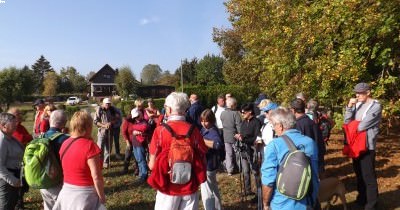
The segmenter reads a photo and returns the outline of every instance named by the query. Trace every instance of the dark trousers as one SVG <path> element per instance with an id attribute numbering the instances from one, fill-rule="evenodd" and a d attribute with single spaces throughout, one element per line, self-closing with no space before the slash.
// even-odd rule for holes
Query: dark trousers
<path id="1" fill-rule="evenodd" d="M 14 210 L 15 207 L 17 203 L 18 197 L 18 188 L 12 186 L 2 179 L 0 179 L 0 210 Z"/>
<path id="2" fill-rule="evenodd" d="M 353 159 L 353 167 L 356 175 L 357 181 L 357 187 L 358 195 L 356 201 L 361 204 L 365 204 L 365 209 L 367 210 L 372 209 L 376 209 L 377 202 L 378 198 L 378 188 L 376 175 L 375 168 L 375 155 L 376 155 L 374 150 L 368 150 L 367 152 L 361 155 L 357 158 Z"/>
<path id="3" fill-rule="evenodd" d="M 120 127 L 116 128 L 113 128 L 113 138 L 115 146 L 115 154 L 120 154 L 120 146 L 119 141 L 120 137 L 119 139 L 120 135 Z"/>

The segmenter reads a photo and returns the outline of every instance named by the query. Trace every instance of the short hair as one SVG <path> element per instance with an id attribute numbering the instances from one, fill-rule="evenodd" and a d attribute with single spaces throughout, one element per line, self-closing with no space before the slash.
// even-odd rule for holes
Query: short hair
<path id="1" fill-rule="evenodd" d="M 296 98 L 299 99 L 303 100 L 304 102 L 306 98 L 304 93 L 302 92 L 300 92 L 296 94 Z"/>
<path id="2" fill-rule="evenodd" d="M 7 112 L 8 113 L 15 115 L 18 113 L 21 114 L 21 112 L 19 108 L 15 107 L 10 107 Z"/>
<path id="3" fill-rule="evenodd" d="M 313 99 L 310 99 L 307 104 L 307 107 L 309 111 L 314 112 L 318 110 L 318 106 L 319 106 L 317 101 Z"/>
<path id="4" fill-rule="evenodd" d="M 237 104 L 237 102 L 235 98 L 233 97 L 228 97 L 226 100 L 226 104 L 227 108 L 232 108 L 236 106 Z"/>
<path id="5" fill-rule="evenodd" d="M 206 109 L 201 113 L 200 118 L 203 122 L 204 121 L 208 122 L 212 124 L 215 124 L 216 120 L 215 116 L 211 109 Z"/>
<path id="6" fill-rule="evenodd" d="M 64 111 L 62 110 L 56 110 L 51 113 L 49 121 L 50 125 L 50 127 L 61 128 L 63 128 L 64 127 L 67 120 L 67 117 Z"/>
<path id="7" fill-rule="evenodd" d="M 188 97 L 186 93 L 180 92 L 173 92 L 167 96 L 165 100 L 165 104 L 166 106 L 171 108 L 173 113 L 174 112 L 184 115 L 187 110 L 190 106 L 189 98 Z"/>
<path id="8" fill-rule="evenodd" d="M 253 116 L 255 113 L 254 108 L 254 104 L 252 103 L 246 103 L 241 106 L 241 110 L 248 111 L 250 111 Z"/>
<path id="9" fill-rule="evenodd" d="M 294 128 L 296 123 L 296 119 L 294 115 L 289 109 L 282 107 L 277 107 L 279 108 L 270 111 L 269 113 L 269 117 L 270 121 L 274 124 L 280 124 L 282 125 L 284 129 L 290 129 Z"/>
<path id="10" fill-rule="evenodd" d="M 88 112 L 84 110 L 80 110 L 80 111 L 75 112 L 71 119 L 70 123 L 71 133 L 75 133 L 80 136 L 86 136 L 84 135 L 88 133 L 87 132 L 92 130 L 93 122 L 93 120 L 91 116 Z"/>
<path id="11" fill-rule="evenodd" d="M 4 113 L 0 113 L 0 125 L 4 126 L 5 125 L 11 122 L 16 120 L 16 118 L 13 114 L 2 112 Z"/>
<path id="12" fill-rule="evenodd" d="M 294 109 L 295 113 L 305 113 L 305 102 L 301 99 L 298 98 L 294 100 L 291 103 L 291 108 Z"/>
<path id="13" fill-rule="evenodd" d="M 225 96 L 222 94 L 221 94 L 217 96 L 217 99 L 224 99 L 225 101 Z"/>

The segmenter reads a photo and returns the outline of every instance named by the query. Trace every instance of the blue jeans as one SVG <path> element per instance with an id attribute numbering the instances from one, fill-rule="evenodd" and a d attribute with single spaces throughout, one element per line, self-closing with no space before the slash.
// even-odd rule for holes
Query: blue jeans
<path id="1" fill-rule="evenodd" d="M 146 180 L 148 172 L 147 165 L 145 157 L 145 150 L 143 146 L 134 146 L 133 149 L 133 154 L 138 164 L 139 170 L 139 175 L 142 180 Z"/>

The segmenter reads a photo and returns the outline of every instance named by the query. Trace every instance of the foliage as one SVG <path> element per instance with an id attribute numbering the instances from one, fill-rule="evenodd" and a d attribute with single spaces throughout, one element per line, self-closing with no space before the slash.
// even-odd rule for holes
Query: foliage
<path id="1" fill-rule="evenodd" d="M 197 84 L 202 85 L 212 85 L 223 84 L 224 82 L 222 71 L 222 68 L 224 64 L 224 60 L 221 56 L 211 55 L 207 54 L 209 55 L 204 56 L 197 64 L 195 67 L 196 71 L 196 78 Z"/>
<path id="2" fill-rule="evenodd" d="M 76 93 L 83 92 L 87 91 L 87 84 L 88 84 L 84 76 L 82 76 L 74 67 L 66 66 L 68 67 L 63 67 L 60 71 L 60 77 L 61 81 L 59 85 L 59 88 L 60 92 L 67 93 Z"/>
<path id="3" fill-rule="evenodd" d="M 162 71 L 162 69 L 158 66 L 160 65 L 152 64 L 148 64 L 142 69 L 141 76 L 142 83 L 146 85 L 152 85 L 157 84 L 157 82 L 161 75 Z"/>
<path id="4" fill-rule="evenodd" d="M 68 119 L 72 119 L 71 118 L 75 112 L 79 111 L 81 108 L 82 107 L 76 106 L 66 106 L 65 113 L 67 114 L 68 118 Z"/>
<path id="5" fill-rule="evenodd" d="M 60 82 L 58 81 L 60 81 L 59 77 L 56 72 L 50 72 L 46 74 L 43 83 L 44 88 L 43 95 L 46 96 L 53 96 L 57 94 L 57 87 Z"/>
<path id="6" fill-rule="evenodd" d="M 191 84 L 189 85 L 193 85 L 197 84 L 196 79 L 196 72 L 195 68 L 198 62 L 197 58 L 193 58 L 190 62 L 188 59 L 184 59 L 181 63 L 181 65 L 174 73 L 177 78 L 181 81 L 181 77 L 182 75 L 183 83 L 186 85 Z M 181 72 L 182 70 L 182 74 L 181 76 Z M 179 82 L 180 85 L 181 82 Z"/>
<path id="7" fill-rule="evenodd" d="M 176 76 L 178 75 L 171 74 L 168 70 L 163 72 L 158 80 L 157 84 L 160 85 L 166 85 L 177 86 L 179 85 L 180 77 Z"/>
<path id="8" fill-rule="evenodd" d="M 31 67 L 34 73 L 35 83 L 33 83 L 35 86 L 35 90 L 39 92 L 38 93 L 42 91 L 43 89 L 43 82 L 45 75 L 49 72 L 54 72 L 54 70 L 51 66 L 49 61 L 47 61 L 45 57 L 42 54 L 39 59 Z"/>
<path id="9" fill-rule="evenodd" d="M 16 100 L 22 100 L 22 96 L 27 92 L 28 93 L 32 92 L 32 87 L 29 89 L 27 86 L 30 84 L 32 84 L 30 79 L 31 71 L 24 68 L 22 70 L 15 67 L 4 68 L 0 73 L 0 104 L 5 104 L 8 110 L 9 105 Z"/>
<path id="10" fill-rule="evenodd" d="M 259 90 L 257 86 L 253 85 L 240 86 L 238 85 L 216 85 L 214 86 L 189 86 L 184 88 L 184 92 L 188 94 L 196 93 L 199 97 L 202 104 L 206 107 L 210 108 L 217 103 L 216 102 L 218 95 L 222 94 L 231 93 L 233 97 L 238 101 L 238 107 L 243 103 L 249 102 L 253 102 L 258 95 L 259 94 Z"/>
<path id="11" fill-rule="evenodd" d="M 127 99 L 129 95 L 129 94 L 136 93 L 137 89 L 138 83 L 135 77 L 130 68 L 131 67 L 125 66 L 121 68 L 116 76 L 115 81 L 117 90 L 119 94 L 122 98 Z"/>
<path id="12" fill-rule="evenodd" d="M 230 0 L 225 4 L 230 15 L 229 19 L 232 24 L 232 29 L 214 29 L 214 40 L 221 46 L 223 54 L 228 60 L 224 68 L 225 77 L 231 74 L 226 80 L 240 84 L 258 83 L 263 91 L 281 101 L 289 101 L 296 92 L 304 92 L 312 98 L 316 98 L 323 103 L 335 104 L 350 96 L 354 85 L 361 81 L 369 82 L 382 88 L 379 93 L 380 97 L 390 97 L 391 92 L 399 88 L 399 63 L 400 1 L 370 1 L 354 0 L 348 1 L 338 0 L 308 1 L 304 0 L 286 1 L 268 1 L 258 0 L 252 1 Z M 393 77 L 397 78 L 396 82 Z"/>
<path id="13" fill-rule="evenodd" d="M 90 71 L 86 76 L 85 78 L 88 82 L 89 80 L 92 76 L 96 74 L 96 72 L 94 71 Z"/>

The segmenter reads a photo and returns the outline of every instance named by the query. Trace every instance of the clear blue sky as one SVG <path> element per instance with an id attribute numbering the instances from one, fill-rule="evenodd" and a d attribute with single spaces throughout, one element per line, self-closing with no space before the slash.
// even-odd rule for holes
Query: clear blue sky
<path id="1" fill-rule="evenodd" d="M 222 28 L 230 28 L 228 17 L 222 0 L 146 0 L 142 1 L 128 0 L 62 0 L 39 0 L 35 1 L 15 0 L 0 0 L 0 25 L 0 69 L 12 66 L 21 67 L 25 65 L 31 66 L 43 54 L 57 72 L 63 67 L 74 66 L 84 77 L 91 71 L 98 71 L 106 62 L 114 68 L 129 65 L 138 79 L 143 68 L 146 64 L 157 64 L 164 70 L 168 70 L 172 73 L 179 67 L 181 59 L 196 57 L 200 59 L 208 53 L 220 55 L 220 49 L 212 40 L 212 27 Z"/>

